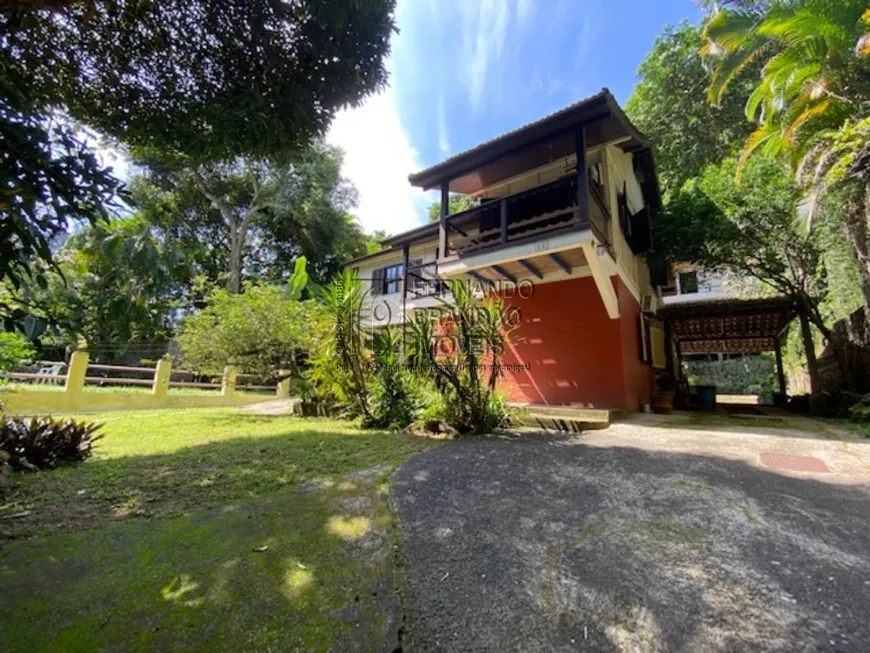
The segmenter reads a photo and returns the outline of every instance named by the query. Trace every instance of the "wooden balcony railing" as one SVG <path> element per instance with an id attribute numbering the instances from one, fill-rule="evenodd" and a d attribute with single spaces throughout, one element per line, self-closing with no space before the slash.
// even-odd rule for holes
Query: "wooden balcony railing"
<path id="1" fill-rule="evenodd" d="M 602 187 L 595 179 L 589 178 L 589 216 L 584 219 L 579 214 L 577 198 L 577 176 L 570 176 L 529 190 L 502 198 L 488 201 L 477 207 L 447 217 L 446 259 L 480 253 L 575 230 L 593 229 L 600 240 L 609 244 L 608 232 L 609 212 Z"/>
<path id="2" fill-rule="evenodd" d="M 415 266 L 409 266 L 404 278 L 406 291 L 405 296 L 408 300 L 445 296 L 448 292 L 446 284 L 438 275 L 438 265 L 436 261 Z"/>

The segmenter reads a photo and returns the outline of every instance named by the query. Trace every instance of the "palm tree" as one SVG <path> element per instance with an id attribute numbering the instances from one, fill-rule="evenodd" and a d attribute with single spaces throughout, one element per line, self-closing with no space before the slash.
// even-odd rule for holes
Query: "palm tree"
<path id="1" fill-rule="evenodd" d="M 755 4 L 747 3 L 714 11 L 704 27 L 705 44 L 701 52 L 714 62 L 714 74 L 708 91 L 711 101 L 720 101 L 732 80 L 754 60 L 764 61 L 761 79 L 746 104 L 746 117 L 759 126 L 748 138 L 740 158 L 739 173 L 749 156 L 758 149 L 767 154 L 787 156 L 814 198 L 846 183 L 856 187 L 846 222 L 847 235 L 854 246 L 860 265 L 866 302 L 870 305 L 870 254 L 867 241 L 870 230 L 870 170 L 863 162 L 870 134 L 865 118 L 870 114 L 870 67 L 865 56 L 870 53 L 870 12 L 866 0 L 774 0 Z M 852 156 L 851 163 L 836 160 L 843 156 Z M 802 174 L 812 167 L 813 174 Z"/>

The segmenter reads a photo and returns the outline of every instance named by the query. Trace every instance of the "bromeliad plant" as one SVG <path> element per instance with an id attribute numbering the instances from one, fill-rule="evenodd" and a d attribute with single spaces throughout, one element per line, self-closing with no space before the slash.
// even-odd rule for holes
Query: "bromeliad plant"
<path id="1" fill-rule="evenodd" d="M 62 463 L 84 461 L 92 455 L 93 443 L 103 436 L 95 434 L 103 425 L 87 422 L 79 422 L 69 419 L 58 420 L 48 417 L 38 417 L 27 419 L 12 417 L 5 417 L 0 424 L 0 450 L 3 460 L 13 468 L 22 471 L 32 471 L 52 469 Z"/>
<path id="2" fill-rule="evenodd" d="M 409 341 L 410 361 L 416 368 L 430 371 L 443 398 L 443 419 L 461 434 L 484 433 L 508 424 L 512 418 L 503 399 L 496 391 L 497 382 L 501 374 L 501 358 L 509 341 L 510 333 L 518 327 L 517 313 L 506 308 L 502 299 L 494 296 L 484 299 L 480 298 L 469 284 L 463 281 L 454 281 L 449 284 L 452 301 L 444 302 L 437 321 L 425 314 L 417 314 L 409 323 Z"/>

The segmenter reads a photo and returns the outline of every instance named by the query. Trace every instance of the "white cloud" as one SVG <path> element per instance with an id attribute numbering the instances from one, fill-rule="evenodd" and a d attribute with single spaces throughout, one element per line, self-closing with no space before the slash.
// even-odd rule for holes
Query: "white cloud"
<path id="1" fill-rule="evenodd" d="M 343 172 L 358 187 L 360 200 L 355 212 L 367 233 L 381 228 L 392 234 L 410 229 L 421 223 L 421 217 L 430 201 L 429 195 L 409 185 L 408 175 L 423 168 L 420 156 L 402 125 L 397 109 L 395 91 L 388 87 L 383 93 L 369 98 L 361 107 L 341 111 L 336 117 L 327 135 L 327 141 L 342 148 L 345 152 Z"/>
<path id="2" fill-rule="evenodd" d="M 458 60 L 472 62 L 463 77 L 469 93 L 469 97 L 473 112 L 477 114 L 481 110 L 490 70 L 490 64 L 498 62 L 502 55 L 510 16 L 510 8 L 507 0 L 482 0 L 479 11 L 474 13 L 474 3 L 462 0 L 460 6 L 460 14 L 462 18 L 463 46 L 463 56 Z"/>
<path id="3" fill-rule="evenodd" d="M 524 22 L 531 16 L 533 9 L 533 0 L 517 0 L 517 5 L 516 9 L 517 15 L 518 22 Z"/>
<path id="4" fill-rule="evenodd" d="M 444 87 L 442 83 L 441 90 L 441 94 L 438 111 L 438 131 L 439 149 L 443 155 L 448 155 L 450 151 L 449 131 L 446 118 L 446 111 L 444 95 Z"/>

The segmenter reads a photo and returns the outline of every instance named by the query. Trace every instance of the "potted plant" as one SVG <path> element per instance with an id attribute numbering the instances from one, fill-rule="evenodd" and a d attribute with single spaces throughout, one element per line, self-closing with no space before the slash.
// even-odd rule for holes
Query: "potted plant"
<path id="1" fill-rule="evenodd" d="M 669 380 L 666 374 L 657 374 L 655 381 L 655 388 L 651 398 L 651 407 L 652 411 L 658 414 L 670 414 L 673 410 L 674 393 L 670 388 Z"/>

